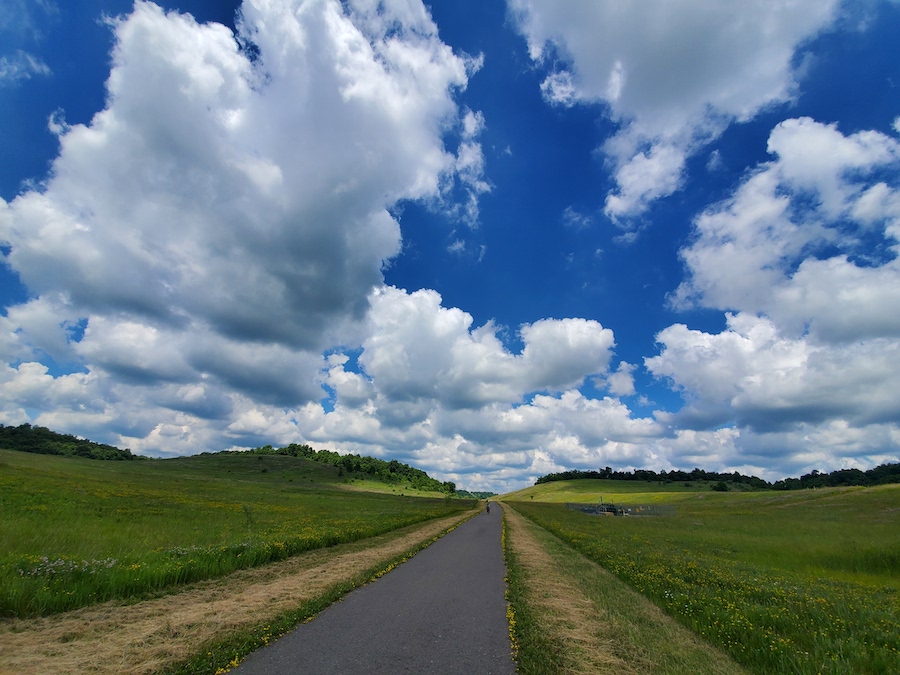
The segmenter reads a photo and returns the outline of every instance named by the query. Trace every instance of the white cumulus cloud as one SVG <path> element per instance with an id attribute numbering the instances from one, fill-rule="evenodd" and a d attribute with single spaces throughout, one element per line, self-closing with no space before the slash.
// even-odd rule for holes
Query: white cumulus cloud
<path id="1" fill-rule="evenodd" d="M 617 188 L 607 196 L 605 214 L 624 225 L 645 211 L 653 200 L 672 194 L 682 183 L 686 158 L 718 134 L 731 122 L 750 119 L 766 106 L 790 99 L 796 92 L 797 76 L 792 65 L 798 46 L 832 23 L 839 3 L 835 0 L 721 2 L 714 0 L 642 0 L 568 3 L 551 0 L 507 0 L 510 11 L 528 44 L 530 57 L 551 69 L 541 88 L 547 101 L 561 105 L 601 103 L 621 129 L 602 146 L 615 172 Z"/>
<path id="2" fill-rule="evenodd" d="M 5 260 L 35 298 L 7 312 L 3 345 L 13 358 L 40 360 L 40 352 L 119 381 L 185 385 L 193 383 L 291 405 L 319 397 L 315 382 L 325 347 L 361 340 L 370 291 L 381 283 L 383 263 L 400 251 L 400 229 L 388 210 L 400 199 L 440 200 L 444 184 L 459 174 L 476 196 L 485 190 L 477 137 L 484 125 L 480 113 L 458 107 L 453 96 L 466 85 L 472 64 L 441 42 L 429 14 L 420 3 L 249 1 L 242 4 L 237 36 L 221 24 L 198 24 L 190 15 L 165 11 L 150 2 L 137 2 L 132 13 L 111 22 L 115 43 L 107 86 L 107 106 L 84 125 L 55 124 L 61 149 L 44 184 L 0 205 L 0 239 L 9 250 Z M 445 146 L 445 136 L 456 132 L 465 139 L 460 155 Z M 240 44 L 255 44 L 252 60 Z"/>
<path id="3" fill-rule="evenodd" d="M 727 326 L 721 333 L 710 333 L 677 324 L 659 332 L 660 354 L 644 361 L 654 375 L 668 379 L 686 398 L 687 406 L 672 418 L 681 426 L 700 430 L 729 424 L 739 429 L 735 448 L 761 465 L 775 456 L 783 466 L 855 466 L 862 455 L 876 462 L 890 456 L 900 430 L 900 413 L 895 384 L 900 373 L 900 270 L 898 263 L 900 224 L 900 141 L 872 130 L 843 135 L 837 127 L 803 118 L 785 121 L 772 130 L 768 148 L 775 158 L 752 171 L 730 198 L 706 210 L 695 219 L 695 240 L 681 252 L 689 275 L 672 298 L 676 305 L 727 310 Z"/>
<path id="4" fill-rule="evenodd" d="M 617 398 L 592 399 L 577 390 L 588 377 L 611 377 L 624 389 L 631 367 L 621 366 L 615 374 L 608 373 L 614 342 L 613 332 L 594 321 L 579 319 L 541 320 L 518 329 L 523 346 L 517 353 L 504 345 L 499 328 L 492 323 L 474 327 L 471 315 L 459 309 L 443 307 L 439 294 L 428 289 L 409 293 L 389 286 L 373 293 L 370 332 L 354 367 L 347 355 L 331 355 L 326 380 L 336 394 L 333 410 L 326 411 L 320 404 L 308 404 L 297 423 L 307 437 L 343 451 L 389 454 L 438 471 L 443 475 L 471 486 L 504 485 L 511 487 L 561 466 L 597 467 L 604 462 L 645 461 L 647 441 L 665 433 L 664 426 L 650 418 L 638 418 Z"/>

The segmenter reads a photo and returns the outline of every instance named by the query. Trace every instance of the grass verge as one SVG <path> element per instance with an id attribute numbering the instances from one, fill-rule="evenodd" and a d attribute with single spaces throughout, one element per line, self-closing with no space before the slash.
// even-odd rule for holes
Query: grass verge
<path id="1" fill-rule="evenodd" d="M 668 675 L 727 675 L 747 672 L 730 658 L 707 644 L 638 593 L 543 529 L 524 518 L 508 505 L 504 505 L 505 532 L 504 547 L 507 558 L 511 629 L 517 654 L 519 672 L 528 674 L 581 673 L 626 675 L 636 673 L 656 673 Z"/>

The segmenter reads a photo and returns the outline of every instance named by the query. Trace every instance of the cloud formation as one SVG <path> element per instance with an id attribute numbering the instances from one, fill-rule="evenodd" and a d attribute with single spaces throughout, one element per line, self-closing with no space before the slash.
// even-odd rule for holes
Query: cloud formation
<path id="1" fill-rule="evenodd" d="M 388 210 L 400 200 L 418 200 L 454 211 L 447 188 L 458 180 L 470 193 L 460 212 L 472 223 L 477 217 L 477 197 L 488 189 L 478 137 L 485 123 L 480 113 L 459 107 L 455 100 L 479 61 L 452 53 L 421 3 L 299 2 L 244 2 L 235 35 L 222 24 L 199 24 L 189 15 L 165 11 L 150 2 L 137 2 L 132 14 L 110 22 L 116 37 L 105 107 L 86 125 L 66 125 L 55 112 L 49 127 L 59 136 L 60 151 L 44 184 L 0 205 L 0 238 L 6 247 L 5 261 L 27 287 L 32 297 L 3 316 L 5 421 L 28 420 L 25 408 L 40 410 L 37 421 L 90 433 L 104 426 L 102 437 L 148 451 L 193 452 L 206 440 L 232 436 L 237 444 L 249 444 L 262 432 L 297 441 L 299 431 L 273 423 L 273 414 L 321 398 L 322 351 L 336 344 L 359 344 L 366 332 L 370 293 L 382 283 L 381 267 L 401 249 L 400 229 Z"/>
<path id="2" fill-rule="evenodd" d="M 572 461 L 591 462 L 594 444 L 632 444 L 660 430 L 653 420 L 636 420 L 617 399 L 591 400 L 577 391 L 587 378 L 606 375 L 613 356 L 613 331 L 585 319 L 540 320 L 518 328 L 519 352 L 507 349 L 501 328 L 491 323 L 476 328 L 466 311 L 444 307 L 435 291 L 408 292 L 382 285 L 381 266 L 400 251 L 401 232 L 389 209 L 402 200 L 418 200 L 475 224 L 479 197 L 490 190 L 479 140 L 486 123 L 482 115 L 454 102 L 481 60 L 456 55 L 438 37 L 436 27 L 420 3 L 244 2 L 235 36 L 227 28 L 139 1 L 131 15 L 112 21 L 115 39 L 105 107 L 86 125 L 66 125 L 60 111 L 49 122 L 61 146 L 46 183 L 0 205 L 0 238 L 8 248 L 6 263 L 30 290 L 31 298 L 1 316 L 7 365 L 1 375 L 5 423 L 31 421 L 130 446 L 136 452 L 183 454 L 203 449 L 305 440 L 344 450 L 405 457 L 453 478 L 484 464 L 471 487 L 489 487 L 491 469 L 505 476 Z M 627 367 L 613 376 L 617 392 L 627 388 Z M 456 187 L 465 196 L 461 204 L 451 202 Z"/>
<path id="3" fill-rule="evenodd" d="M 608 375 L 614 347 L 613 332 L 594 321 L 580 319 L 542 320 L 518 329 L 523 346 L 519 354 L 508 350 L 493 323 L 474 328 L 472 316 L 459 309 L 442 307 L 440 295 L 428 289 L 412 293 L 389 287 L 376 291 L 371 300 L 370 329 L 354 368 L 347 354 L 332 355 L 325 383 L 335 392 L 334 409 L 327 412 L 320 404 L 308 404 L 298 422 L 307 436 L 345 451 L 389 452 L 413 462 L 427 463 L 466 485 L 490 485 L 526 472 L 531 476 L 568 466 L 596 466 L 598 461 L 614 461 L 642 455 L 641 443 L 664 432 L 654 420 L 635 418 L 627 406 L 615 398 L 589 399 L 578 390 L 587 378 Z M 630 372 L 626 363 L 612 376 L 622 388 L 621 374 Z"/>
<path id="4" fill-rule="evenodd" d="M 606 197 L 605 215 L 625 226 L 646 211 L 652 201 L 670 195 L 682 185 L 686 158 L 721 133 L 730 122 L 750 119 L 766 106 L 788 100 L 795 94 L 797 79 L 794 63 L 798 47 L 834 21 L 838 0 L 722 3 L 714 0 L 695 1 L 641 0 L 611 3 L 560 3 L 553 0 L 508 0 L 510 12 L 527 42 L 531 58 L 550 69 L 541 87 L 545 100 L 555 105 L 602 104 L 620 129 L 602 148 L 614 171 L 617 188 Z"/>
<path id="5" fill-rule="evenodd" d="M 900 350 L 900 140 L 869 130 L 844 136 L 837 127 L 801 117 L 780 123 L 770 134 L 768 148 L 774 159 L 751 172 L 730 198 L 705 210 L 695 221 L 695 241 L 681 252 L 689 274 L 672 298 L 677 306 L 699 306 L 727 311 L 727 329 L 716 335 L 674 324 L 657 335 L 662 353 L 644 361 L 650 372 L 672 381 L 685 395 L 689 404 L 676 416 L 679 425 L 700 429 L 733 423 L 756 440 L 747 447 L 766 448 L 765 436 L 777 437 L 783 448 L 801 448 L 813 434 L 823 440 L 817 451 L 832 463 L 853 461 L 862 446 L 874 455 L 887 455 L 900 437 L 900 409 L 895 392 Z M 836 436 L 825 443 L 829 429 Z"/>
<path id="6" fill-rule="evenodd" d="M 659 331 L 657 353 L 622 361 L 607 322 L 563 315 L 510 326 L 477 322 L 465 307 L 446 306 L 436 290 L 386 286 L 382 270 L 402 251 L 402 233 L 394 214 L 416 201 L 459 226 L 478 226 L 483 197 L 494 190 L 481 142 L 497 122 L 461 103 L 469 81 L 490 57 L 458 55 L 442 41 L 425 5 L 415 0 L 246 0 L 233 31 L 143 2 L 109 24 L 115 38 L 105 106 L 88 124 L 68 125 L 59 110 L 47 122 L 60 147 L 48 177 L 0 206 L 0 254 L 28 292 L 0 316 L 0 424 L 32 422 L 155 455 L 295 442 L 404 460 L 471 489 L 511 489 L 549 471 L 618 467 L 735 469 L 777 479 L 786 471 L 861 466 L 888 459 L 900 440 L 900 414 L 893 389 L 900 361 L 900 141 L 892 131 L 852 131 L 809 118 L 785 119 L 769 135 L 770 160 L 750 169 L 728 197 L 701 210 L 681 254 L 686 276 L 669 297 L 669 309 L 724 313 L 725 329 L 712 333 L 676 323 Z M 619 128 L 603 146 L 616 187 L 607 197 L 606 214 L 624 227 L 682 184 L 687 158 L 732 123 L 795 95 L 801 45 L 835 20 L 836 3 L 751 3 L 724 9 L 715 3 L 557 3 L 511 0 L 510 5 L 533 58 L 547 66 L 542 95 L 553 105 L 603 105 Z M 682 410 L 662 411 L 640 391 L 650 373 L 685 399 Z M 592 220 L 566 195 L 560 224 L 566 237 L 585 235 Z M 458 262 L 466 243 L 452 234 L 446 249 Z M 708 170 L 722 162 L 714 151 Z"/>
<path id="7" fill-rule="evenodd" d="M 139 1 L 131 15 L 114 20 L 115 44 L 107 87 L 107 106 L 86 125 L 53 124 L 61 147 L 46 183 L 0 206 L 0 237 L 10 249 L 6 261 L 34 296 L 27 304 L 11 308 L 6 321 L 17 324 L 6 348 L 23 361 L 45 352 L 59 362 L 83 363 L 90 370 L 149 385 L 186 384 L 207 378 L 228 390 L 285 404 L 303 403 L 320 395 L 314 384 L 324 347 L 361 339 L 370 291 L 381 283 L 381 266 L 400 250 L 400 229 L 387 209 L 401 199 L 437 200 L 458 172 L 477 194 L 481 186 L 478 138 L 480 115 L 457 107 L 453 94 L 466 86 L 469 63 L 441 42 L 427 11 L 413 3 L 302 3 L 285 1 L 244 3 L 237 36 L 219 24 L 199 24 L 190 17 Z M 465 130 L 460 157 L 444 143 L 457 127 Z"/>

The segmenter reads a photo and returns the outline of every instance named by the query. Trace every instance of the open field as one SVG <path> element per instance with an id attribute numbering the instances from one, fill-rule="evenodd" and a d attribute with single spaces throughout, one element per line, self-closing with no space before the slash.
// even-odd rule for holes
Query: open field
<path id="1" fill-rule="evenodd" d="M 548 482 L 503 495 L 504 501 L 533 501 L 545 503 L 583 502 L 596 503 L 602 497 L 603 501 L 610 502 L 674 503 L 695 498 L 698 493 L 708 494 L 714 482 L 700 481 L 689 481 L 685 483 L 664 483 L 645 481 L 633 481 L 590 479 Z M 770 490 L 762 494 L 774 494 Z"/>
<path id="2" fill-rule="evenodd" d="M 507 526 L 504 539 L 508 565 L 509 598 L 513 607 L 514 623 L 512 629 L 518 652 L 518 672 L 545 675 L 556 673 L 583 673 L 593 675 L 636 675 L 643 672 L 661 675 L 738 675 L 748 672 L 730 657 L 714 648 L 625 583 L 542 528 L 518 514 L 509 504 L 504 504 L 504 518 Z"/>
<path id="3" fill-rule="evenodd" d="M 576 485 L 546 484 L 510 496 L 528 501 L 510 502 L 514 508 L 645 595 L 673 616 L 755 673 L 900 673 L 900 485 L 783 492 L 717 493 L 707 490 L 652 492 L 649 486 L 593 481 L 575 481 Z M 605 501 L 676 504 L 678 514 L 675 518 L 602 517 L 566 510 L 561 503 L 538 503 L 538 499 L 595 502 L 602 496 Z"/>
<path id="4" fill-rule="evenodd" d="M 233 571 L 283 559 L 301 552 L 381 534 L 414 523 L 461 512 L 472 507 L 473 501 L 401 496 L 401 485 L 381 486 L 388 494 L 359 491 L 338 475 L 338 468 L 297 458 L 273 455 L 211 455 L 151 462 L 122 462 L 83 460 L 0 450 L 0 553 L 0 615 L 21 617 L 58 612 L 111 599 L 151 597 L 187 582 L 219 577 Z"/>

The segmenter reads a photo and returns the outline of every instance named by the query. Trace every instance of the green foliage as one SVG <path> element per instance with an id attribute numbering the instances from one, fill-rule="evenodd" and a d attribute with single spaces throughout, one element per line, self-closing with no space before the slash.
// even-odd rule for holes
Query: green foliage
<path id="1" fill-rule="evenodd" d="M 809 488 L 852 486 L 869 486 L 900 483 L 900 463 L 887 463 L 864 472 L 858 469 L 847 469 L 837 470 L 830 473 L 822 473 L 816 470 L 802 476 L 798 479 L 790 478 L 774 483 L 773 488 L 781 490 L 791 490 Z"/>
<path id="2" fill-rule="evenodd" d="M 17 427 L 7 427 L 0 424 L 0 448 L 15 450 L 39 454 L 59 455 L 101 460 L 126 460 L 145 459 L 144 457 L 133 455 L 129 449 L 120 449 L 109 445 L 96 443 L 70 435 L 60 434 L 43 427 L 24 424 Z"/>
<path id="3" fill-rule="evenodd" d="M 474 506 L 474 501 L 404 497 L 343 490 L 335 467 L 290 456 L 253 456 L 245 453 L 208 455 L 148 462 L 74 462 L 66 458 L 0 451 L 0 615 L 21 617 L 58 612 L 110 599 L 147 597 L 188 582 L 221 576 L 235 570 L 280 560 L 303 551 L 366 538 L 429 519 L 457 513 Z"/>
<path id="4" fill-rule="evenodd" d="M 705 638 L 757 673 L 877 673 L 900 672 L 900 527 L 900 487 L 886 487 L 829 489 L 796 493 L 743 493 L 681 495 L 670 493 L 678 501 L 680 517 L 660 519 L 592 517 L 557 505 L 517 502 L 516 509 L 628 583 Z"/>
<path id="5" fill-rule="evenodd" d="M 728 473 L 710 472 L 697 468 L 689 472 L 679 470 L 656 472 L 651 470 L 613 471 L 610 467 L 597 471 L 572 470 L 549 474 L 538 478 L 534 484 L 538 485 L 558 481 L 567 481 L 581 479 L 592 479 L 642 482 L 666 484 L 697 482 L 713 482 L 726 486 L 731 485 L 746 489 L 762 490 L 767 489 L 790 490 L 824 487 L 855 486 L 867 486 L 900 483 L 900 463 L 888 463 L 864 472 L 857 469 L 843 469 L 828 473 L 821 473 L 815 470 L 798 478 L 790 478 L 770 483 L 755 476 L 745 476 L 738 472 Z M 712 488 L 721 491 L 721 487 Z"/>
<path id="6" fill-rule="evenodd" d="M 456 494 L 456 485 L 452 482 L 442 482 L 430 477 L 426 472 L 394 460 L 387 461 L 371 457 L 352 454 L 343 455 L 329 450 L 316 450 L 305 444 L 292 444 L 279 448 L 268 445 L 252 449 L 248 453 L 259 455 L 276 455 L 297 457 L 328 464 L 338 467 L 340 477 L 346 474 L 375 477 L 388 483 L 403 483 L 417 490 L 439 492 L 451 495 Z"/>
<path id="7" fill-rule="evenodd" d="M 488 491 L 480 491 L 456 490 L 457 497 L 482 500 L 497 496 L 497 493 Z"/>

